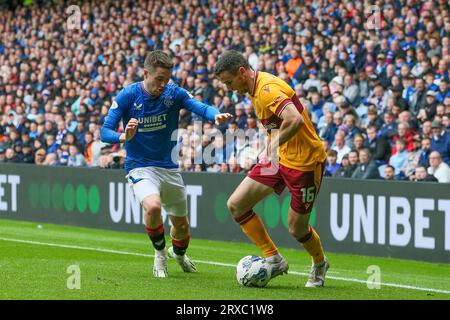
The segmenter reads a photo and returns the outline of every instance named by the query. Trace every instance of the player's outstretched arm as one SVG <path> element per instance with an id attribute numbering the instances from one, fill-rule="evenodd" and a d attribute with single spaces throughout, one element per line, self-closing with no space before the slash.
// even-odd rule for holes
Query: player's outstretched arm
<path id="1" fill-rule="evenodd" d="M 224 123 L 233 117 L 230 113 L 221 113 L 214 107 L 210 106 L 195 99 L 185 90 L 181 88 L 180 94 L 182 98 L 183 103 L 183 107 L 210 121 L 220 125 Z"/>

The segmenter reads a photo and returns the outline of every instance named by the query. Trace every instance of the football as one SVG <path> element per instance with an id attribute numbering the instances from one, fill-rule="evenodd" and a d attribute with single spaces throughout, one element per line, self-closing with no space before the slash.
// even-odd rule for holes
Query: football
<path id="1" fill-rule="evenodd" d="M 254 255 L 249 255 L 242 258 L 238 263 L 236 269 L 236 277 L 239 284 L 243 286 L 250 287 L 265 287 L 269 281 L 271 277 L 271 270 L 269 265 L 266 260 L 258 256 Z"/>

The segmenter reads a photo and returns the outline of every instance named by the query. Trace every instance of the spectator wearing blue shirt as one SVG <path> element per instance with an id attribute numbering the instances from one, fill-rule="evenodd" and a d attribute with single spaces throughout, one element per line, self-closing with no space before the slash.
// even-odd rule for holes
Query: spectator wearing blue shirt
<path id="1" fill-rule="evenodd" d="M 236 123 L 239 129 L 246 129 L 247 125 L 247 117 L 245 113 L 244 114 L 243 106 L 241 103 L 237 103 L 235 107 L 235 118 L 233 119 Z"/>
<path id="2" fill-rule="evenodd" d="M 377 135 L 385 138 L 389 140 L 393 139 L 392 138 L 396 133 L 396 128 L 397 126 L 395 122 L 394 114 L 391 112 L 386 112 L 384 115 L 384 123 L 381 127 Z"/>
<path id="3" fill-rule="evenodd" d="M 384 73 L 385 73 L 386 68 L 387 64 L 386 62 L 386 58 L 385 54 L 381 53 L 379 53 L 376 58 L 376 63 L 375 70 L 376 74 L 380 75 Z"/>
<path id="4" fill-rule="evenodd" d="M 415 85 L 415 80 L 412 74 L 409 74 L 405 76 L 403 80 L 404 85 L 403 85 L 405 88 L 402 93 L 402 97 L 410 104 L 412 98 L 415 92 L 414 83 Z"/>
<path id="5" fill-rule="evenodd" d="M 354 148 L 354 144 L 353 139 L 354 141 L 355 136 L 361 133 L 361 131 L 356 125 L 356 117 L 352 114 L 346 114 L 344 118 L 343 126 L 342 126 L 337 129 L 341 129 L 347 130 L 347 134 L 345 140 L 346 140 L 346 144 L 352 149 Z"/>
<path id="6" fill-rule="evenodd" d="M 337 163 L 337 152 L 334 150 L 329 150 L 327 155 L 327 159 L 324 176 L 334 176 L 336 172 L 340 167 L 340 164 Z"/>
<path id="7" fill-rule="evenodd" d="M 31 121 L 30 126 L 29 135 L 30 139 L 35 140 L 39 138 L 38 125 L 35 121 Z"/>
<path id="8" fill-rule="evenodd" d="M 405 37 L 406 35 L 405 40 L 402 41 L 401 44 L 403 50 L 405 51 L 416 46 L 416 44 L 414 40 L 415 33 L 411 31 L 410 32 L 406 32 Z"/>
<path id="9" fill-rule="evenodd" d="M 396 142 L 396 146 L 398 151 L 395 155 L 390 157 L 389 164 L 394 167 L 396 176 L 402 175 L 401 174 L 401 170 L 404 165 L 408 159 L 409 153 L 406 149 L 406 142 L 403 138 L 399 138 Z"/>
<path id="10" fill-rule="evenodd" d="M 70 167 L 79 167 L 86 166 L 86 161 L 84 157 L 80 152 L 77 146 L 75 145 L 70 145 L 69 148 L 69 156 L 67 160 L 67 166 Z"/>
<path id="11" fill-rule="evenodd" d="M 80 121 L 82 120 L 80 118 L 77 123 L 77 127 L 74 133 L 76 140 L 80 145 L 84 146 L 85 142 L 85 140 L 84 135 L 87 130 L 85 127 L 84 121 Z"/>
<path id="12" fill-rule="evenodd" d="M 311 103 L 311 111 L 315 113 L 316 114 L 318 119 L 320 119 L 323 115 L 323 102 L 321 99 L 319 92 L 315 90 L 313 90 L 310 95 Z"/>
<path id="13" fill-rule="evenodd" d="M 334 117 L 336 117 L 336 122 L 341 122 L 340 114 L 335 112 L 334 116 L 331 112 L 327 112 L 324 116 L 324 123 L 322 127 L 321 127 L 319 131 L 319 135 L 322 140 L 327 140 L 330 144 L 331 145 L 334 141 L 334 137 L 337 131 L 337 127 L 334 121 Z"/>
<path id="14" fill-rule="evenodd" d="M 433 121 L 431 126 L 432 130 L 431 151 L 436 151 L 440 154 L 442 159 L 445 163 L 450 164 L 450 134 L 443 129 L 442 124 L 438 121 Z"/>
<path id="15" fill-rule="evenodd" d="M 439 91 L 439 86 L 434 82 L 435 80 L 435 74 L 432 70 L 428 70 L 424 75 L 426 85 L 426 89 L 428 90 L 435 91 L 435 92 Z"/>
<path id="16" fill-rule="evenodd" d="M 448 80 L 444 79 L 441 79 L 439 83 L 439 89 L 437 94 L 436 99 L 438 103 L 443 103 L 446 97 L 450 97 L 450 91 L 448 85 Z"/>
<path id="17" fill-rule="evenodd" d="M 55 136 L 51 134 L 50 134 L 46 136 L 46 142 L 47 152 L 48 154 L 52 153 L 56 153 L 59 145 L 57 143 L 55 140 Z"/>

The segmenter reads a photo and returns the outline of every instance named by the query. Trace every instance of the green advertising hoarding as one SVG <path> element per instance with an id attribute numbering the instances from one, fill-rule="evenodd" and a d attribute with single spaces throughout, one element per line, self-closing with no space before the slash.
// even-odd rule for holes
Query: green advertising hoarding
<path id="1" fill-rule="evenodd" d="M 403 258 L 429 261 L 450 262 L 450 185 L 441 184 L 350 180 L 346 179 L 325 179 L 311 216 L 311 224 L 318 230 L 326 251 Z M 132 232 L 144 232 L 142 210 L 124 179 L 124 171 L 81 168 L 41 167 L 30 165 L 4 165 L 0 166 L 0 218 L 63 224 Z M 230 241 L 248 241 L 230 215 L 226 206 L 227 199 L 245 175 L 208 173 L 183 173 L 188 199 L 188 207 L 192 237 Z M 299 245 L 287 232 L 287 212 L 290 202 L 290 194 L 286 191 L 279 197 L 273 193 L 253 208 L 262 218 L 277 245 L 294 248 Z M 163 210 L 164 222 L 169 222 Z"/>

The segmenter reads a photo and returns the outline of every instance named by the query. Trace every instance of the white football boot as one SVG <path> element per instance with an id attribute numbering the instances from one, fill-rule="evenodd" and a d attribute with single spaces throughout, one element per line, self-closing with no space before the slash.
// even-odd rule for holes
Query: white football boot
<path id="1" fill-rule="evenodd" d="M 153 272 L 154 277 L 160 278 L 164 278 L 168 277 L 167 262 L 168 258 L 167 249 L 162 249 L 164 250 L 155 250 L 155 255 L 154 259 Z"/>
<path id="2" fill-rule="evenodd" d="M 195 264 L 189 259 L 189 257 L 185 254 L 181 256 L 177 255 L 174 251 L 172 246 L 168 250 L 169 255 L 178 263 L 184 272 L 192 273 L 196 273 L 197 271 Z"/>
<path id="3" fill-rule="evenodd" d="M 271 269 L 271 279 L 283 274 L 287 274 L 288 272 L 289 267 L 287 262 L 284 257 L 283 257 L 279 254 L 278 254 L 265 258 L 266 262 L 270 265 Z"/>
<path id="4" fill-rule="evenodd" d="M 326 273 L 330 266 L 330 265 L 326 257 L 325 257 L 323 262 L 315 265 L 314 262 L 312 265 L 309 277 L 307 282 L 304 287 L 322 287 L 324 286 L 325 278 Z"/>

